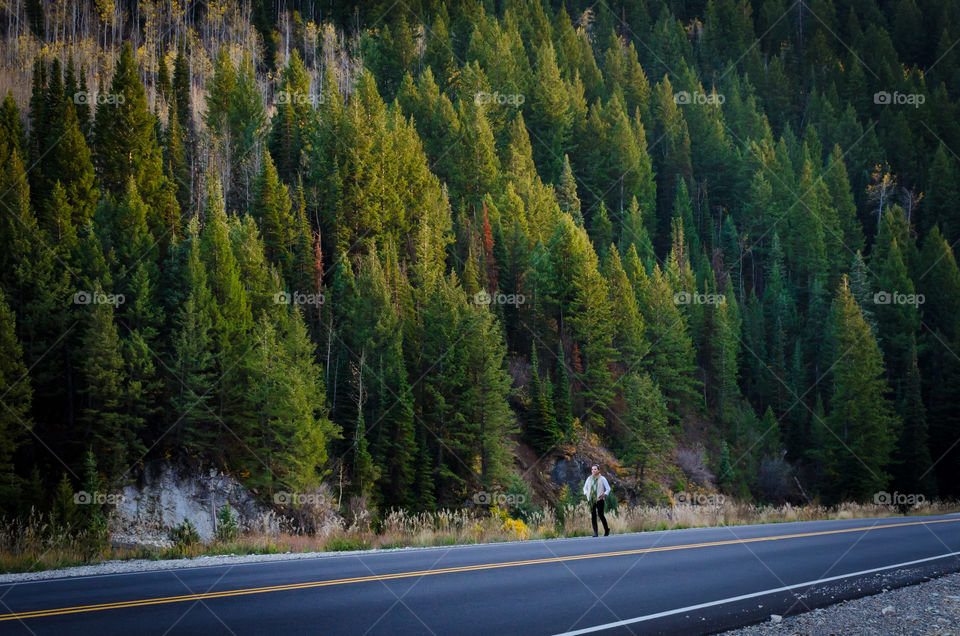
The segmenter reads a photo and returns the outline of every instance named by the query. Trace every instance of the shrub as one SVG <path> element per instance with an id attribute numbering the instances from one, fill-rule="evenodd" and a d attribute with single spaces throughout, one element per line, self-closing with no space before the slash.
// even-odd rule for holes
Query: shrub
<path id="1" fill-rule="evenodd" d="M 225 542 L 234 541 L 239 535 L 239 524 L 236 516 L 228 504 L 224 504 L 218 512 L 217 516 L 216 537 L 218 541 Z"/>
<path id="2" fill-rule="evenodd" d="M 178 548 L 188 547 L 200 541 L 199 534 L 195 527 L 186 517 L 183 522 L 169 531 L 168 537 L 175 545 Z"/>

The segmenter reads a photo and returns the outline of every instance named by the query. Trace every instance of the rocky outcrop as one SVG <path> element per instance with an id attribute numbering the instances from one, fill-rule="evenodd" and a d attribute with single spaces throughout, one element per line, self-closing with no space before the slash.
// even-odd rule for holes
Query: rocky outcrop
<path id="1" fill-rule="evenodd" d="M 168 461 L 148 464 L 135 482 L 124 488 L 118 501 L 110 516 L 111 539 L 116 543 L 166 545 L 168 530 L 188 519 L 196 528 L 202 539 L 209 540 L 214 536 L 216 511 L 226 504 L 234 511 L 242 527 L 261 526 L 272 517 L 271 511 L 260 503 L 233 477 L 215 471 L 191 468 Z"/>

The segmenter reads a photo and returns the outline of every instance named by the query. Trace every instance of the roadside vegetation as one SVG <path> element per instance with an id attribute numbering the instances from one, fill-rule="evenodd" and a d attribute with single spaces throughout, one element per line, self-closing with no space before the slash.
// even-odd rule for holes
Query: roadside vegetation
<path id="1" fill-rule="evenodd" d="M 361 513 L 351 522 L 318 511 L 313 532 L 293 532 L 293 519 L 268 516 L 259 520 L 258 527 L 240 528 L 225 521 L 221 511 L 217 535 L 211 541 L 202 541 L 189 520 L 172 529 L 164 545 L 116 546 L 89 532 L 73 532 L 40 513 L 21 520 L 0 522 L 0 571 L 6 573 L 48 570 L 118 559 L 173 559 L 205 556 L 344 551 L 458 545 L 590 536 L 590 513 L 585 501 L 554 507 L 530 510 L 493 507 L 418 513 L 395 510 L 376 521 Z M 848 503 L 831 506 L 758 505 L 720 498 L 711 505 L 677 504 L 630 506 L 622 505 L 606 513 L 612 534 L 693 528 L 840 519 L 889 517 L 899 512 L 887 505 Z M 960 503 L 934 501 L 914 506 L 905 512 L 910 516 L 947 514 L 960 511 Z"/>

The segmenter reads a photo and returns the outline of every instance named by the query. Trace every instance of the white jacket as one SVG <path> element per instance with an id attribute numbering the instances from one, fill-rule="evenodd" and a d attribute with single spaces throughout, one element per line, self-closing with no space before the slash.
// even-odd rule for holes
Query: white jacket
<path id="1" fill-rule="evenodd" d="M 598 501 L 602 495 L 608 495 L 611 491 L 609 484 L 604 476 L 600 475 L 598 479 L 597 494 Z M 589 501 L 590 494 L 593 484 L 593 475 L 591 474 L 586 480 L 583 489 L 583 494 Z"/>

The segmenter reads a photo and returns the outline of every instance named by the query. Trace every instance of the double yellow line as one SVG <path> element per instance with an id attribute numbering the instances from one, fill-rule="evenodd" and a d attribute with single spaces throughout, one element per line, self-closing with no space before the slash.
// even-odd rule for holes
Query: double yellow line
<path id="1" fill-rule="evenodd" d="M 175 603 L 275 592 L 309 589 L 330 586 L 391 580 L 445 574 L 450 574 L 522 566 L 548 564 L 599 558 L 604 558 L 747 543 L 791 539 L 919 525 L 960 522 L 960 518 L 910 522 L 792 534 L 677 545 L 536 559 L 465 566 L 326 580 L 280 585 L 124 601 L 71 607 L 55 608 L 0 615 L 0 621 L 19 620 L 52 616 Z"/>

